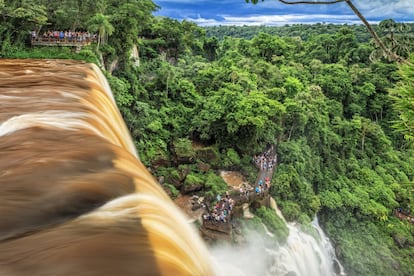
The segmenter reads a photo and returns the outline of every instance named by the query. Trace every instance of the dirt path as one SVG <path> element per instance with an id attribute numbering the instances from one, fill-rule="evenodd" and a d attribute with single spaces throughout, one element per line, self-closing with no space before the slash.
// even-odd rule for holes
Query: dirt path
<path id="1" fill-rule="evenodd" d="M 227 184 L 235 190 L 238 190 L 241 186 L 246 185 L 244 186 L 249 185 L 249 184 L 240 172 L 236 171 L 221 171 L 220 175 Z"/>
<path id="2" fill-rule="evenodd" d="M 200 208 L 196 210 L 193 211 L 192 208 L 193 207 L 192 200 L 190 195 L 182 195 L 173 200 L 176 205 L 185 213 L 191 222 L 200 218 L 204 211 L 204 208 Z"/>

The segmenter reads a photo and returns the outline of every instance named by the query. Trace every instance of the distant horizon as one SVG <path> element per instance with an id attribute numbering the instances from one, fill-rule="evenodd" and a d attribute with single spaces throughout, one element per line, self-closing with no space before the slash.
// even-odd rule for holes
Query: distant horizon
<path id="1" fill-rule="evenodd" d="M 164 16 L 175 19 L 180 21 L 184 20 L 196 23 L 197 25 L 205 27 L 212 26 L 283 26 L 288 25 L 313 24 L 362 25 L 361 21 L 345 3 L 340 3 L 328 5 L 311 5 L 307 4 L 289 5 L 284 4 L 276 0 L 266 0 L 255 5 L 251 3 L 246 3 L 245 0 L 223 0 L 218 2 L 205 0 L 154 0 L 155 3 L 160 6 L 160 10 L 153 14 L 157 16 Z M 383 20 L 388 19 L 392 19 L 397 22 L 414 23 L 414 0 L 354 0 L 353 2 L 366 18 L 370 24 L 377 24 Z"/>

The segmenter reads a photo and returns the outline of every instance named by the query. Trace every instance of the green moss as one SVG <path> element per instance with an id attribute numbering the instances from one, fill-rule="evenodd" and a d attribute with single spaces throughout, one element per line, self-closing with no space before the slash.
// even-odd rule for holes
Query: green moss
<path id="1" fill-rule="evenodd" d="M 165 187 L 169 190 L 172 198 L 176 198 L 178 196 L 179 192 L 174 185 L 173 185 L 166 183 L 165 182 L 164 187 Z"/>
<path id="2" fill-rule="evenodd" d="M 255 210 L 256 215 L 261 218 L 262 222 L 267 226 L 268 230 L 274 234 L 278 241 L 283 243 L 286 242 L 287 238 L 289 235 L 289 230 L 286 225 L 284 221 L 276 214 L 275 210 L 268 208 L 264 207 L 261 207 Z"/>
<path id="3" fill-rule="evenodd" d="M 224 181 L 222 177 L 211 171 L 206 175 L 205 182 L 205 189 L 209 194 L 214 199 L 217 195 L 222 194 L 228 189 L 227 183 Z"/>
<path id="4" fill-rule="evenodd" d="M 291 221 L 297 221 L 301 214 L 301 210 L 299 204 L 295 203 L 297 202 L 289 201 L 278 201 L 279 205 L 286 220 Z"/>
<path id="5" fill-rule="evenodd" d="M 177 139 L 174 143 L 174 146 L 175 152 L 178 158 L 194 158 L 195 156 L 195 152 L 192 146 L 192 142 L 189 139 L 185 138 L 179 138 L 181 139 Z"/>
<path id="6" fill-rule="evenodd" d="M 216 147 L 203 147 L 205 148 L 196 149 L 196 158 L 202 161 L 210 164 L 214 166 L 216 166 L 220 164 L 220 155 Z"/>

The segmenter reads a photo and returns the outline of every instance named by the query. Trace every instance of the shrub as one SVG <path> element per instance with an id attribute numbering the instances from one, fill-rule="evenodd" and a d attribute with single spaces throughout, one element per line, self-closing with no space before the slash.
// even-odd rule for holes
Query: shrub
<path id="1" fill-rule="evenodd" d="M 179 192 L 175 187 L 176 186 L 167 183 L 163 185 L 165 186 L 163 187 L 166 187 L 170 192 L 170 194 L 172 198 L 176 198 L 178 196 Z"/>
<path id="2" fill-rule="evenodd" d="M 229 148 L 222 157 L 223 160 L 222 163 L 224 167 L 229 168 L 239 167 L 241 163 L 241 162 L 240 158 L 238 154 L 233 148 Z"/>
<path id="3" fill-rule="evenodd" d="M 283 201 L 279 202 L 282 212 L 284 216 L 287 221 L 297 221 L 301 214 L 300 206 L 296 203 L 288 200 L 289 201 Z"/>
<path id="4" fill-rule="evenodd" d="M 219 176 L 213 172 L 209 172 L 206 176 L 205 187 L 207 195 L 211 198 L 215 198 L 218 195 L 220 195 L 224 193 L 228 188 L 227 183 Z"/>
<path id="5" fill-rule="evenodd" d="M 192 146 L 192 141 L 186 138 L 180 138 L 175 141 L 174 142 L 175 154 L 176 152 L 177 157 L 182 158 L 191 158 L 195 157 L 195 152 Z"/>
<path id="6" fill-rule="evenodd" d="M 191 173 L 187 175 L 184 184 L 187 185 L 203 185 L 204 183 L 204 177 L 202 175 L 194 173 L 191 172 Z"/>

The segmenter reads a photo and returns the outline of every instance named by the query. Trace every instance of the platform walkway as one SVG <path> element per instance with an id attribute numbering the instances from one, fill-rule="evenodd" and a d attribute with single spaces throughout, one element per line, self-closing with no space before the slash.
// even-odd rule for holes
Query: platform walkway
<path id="1" fill-rule="evenodd" d="M 258 175 L 256 179 L 255 184 L 253 188 L 242 192 L 235 190 L 231 191 L 228 195 L 233 201 L 233 208 L 242 206 L 244 204 L 251 204 L 256 201 L 264 199 L 269 196 L 270 185 L 274 171 L 277 166 L 277 156 L 276 159 L 275 165 L 270 168 L 264 168 L 260 165 L 257 166 L 259 170 Z M 214 220 L 211 215 L 207 218 L 203 215 L 202 223 L 204 227 L 217 231 L 226 232 L 230 231 L 232 226 L 231 227 L 232 213 L 226 217 L 226 222 Z M 260 181 L 263 183 L 262 187 L 265 187 L 258 192 L 255 187 L 259 187 Z M 272 157 L 277 155 L 275 155 L 273 148 L 270 154 Z M 265 183 L 266 177 L 269 184 L 269 187 Z"/>

